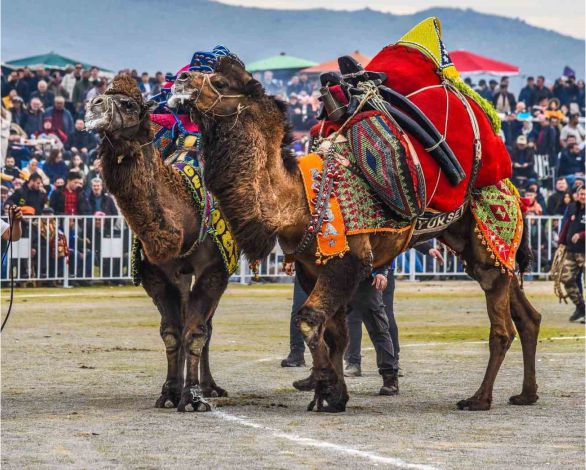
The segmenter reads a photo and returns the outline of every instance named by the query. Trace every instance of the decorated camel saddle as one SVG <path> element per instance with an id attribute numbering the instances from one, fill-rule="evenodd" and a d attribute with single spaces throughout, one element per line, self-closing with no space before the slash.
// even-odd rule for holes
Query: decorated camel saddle
<path id="1" fill-rule="evenodd" d="M 160 153 L 166 164 L 171 165 L 184 177 L 185 184 L 192 195 L 194 204 L 198 209 L 202 222 L 201 229 L 198 239 L 201 243 L 207 236 L 211 237 L 223 258 L 225 267 L 229 274 L 233 273 L 238 265 L 239 251 L 234 241 L 228 224 L 221 211 L 217 202 L 210 192 L 206 189 L 203 178 L 203 166 L 199 153 L 201 135 L 198 126 L 191 121 L 188 114 L 171 110 L 167 105 L 172 86 L 178 74 L 184 71 L 212 72 L 219 57 L 229 54 L 228 50 L 222 46 L 218 46 L 210 52 L 199 51 L 194 53 L 189 64 L 183 67 L 174 75 L 168 74 L 160 94 L 152 98 L 159 103 L 158 107 L 150 116 L 154 138 L 153 143 Z"/>
<path id="2" fill-rule="evenodd" d="M 351 57 L 339 58 L 340 73 L 327 73 L 320 76 L 322 109 L 319 122 L 312 130 L 312 154 L 302 158 L 300 164 L 310 209 L 315 213 L 310 230 L 319 232 L 318 249 L 322 262 L 347 250 L 346 236 L 362 232 L 395 231 L 411 231 L 414 240 L 432 238 L 463 215 L 468 204 L 476 220 L 480 236 L 490 249 L 497 264 L 514 271 L 515 256 L 522 234 L 521 212 L 518 193 L 508 179 L 512 171 L 510 157 L 499 135 L 500 121 L 493 107 L 462 81 L 441 40 L 441 22 L 435 17 L 425 20 L 395 43 L 381 50 L 364 69 Z M 319 211 L 320 204 L 329 208 L 323 213 Z"/>

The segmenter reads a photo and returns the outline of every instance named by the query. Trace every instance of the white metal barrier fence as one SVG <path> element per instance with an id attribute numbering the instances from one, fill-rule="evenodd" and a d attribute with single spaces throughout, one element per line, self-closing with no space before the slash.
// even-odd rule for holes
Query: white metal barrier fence
<path id="1" fill-rule="evenodd" d="M 21 239 L 13 244 L 1 266 L 1 278 L 4 283 L 8 278 L 11 269 L 16 282 L 30 281 L 38 285 L 60 284 L 66 287 L 74 283 L 130 281 L 131 277 L 131 247 L 132 233 L 123 217 L 109 216 L 100 217 L 88 216 L 23 216 Z M 405 276 L 412 280 L 424 279 L 459 278 L 465 277 L 460 260 L 445 248 L 433 241 L 443 252 L 445 261 L 442 265 L 436 260 L 414 250 L 401 254 L 396 261 L 396 274 Z M 528 221 L 531 237 L 531 245 L 534 255 L 534 263 L 531 275 L 541 278 L 546 278 L 557 246 L 561 216 L 529 216 Z M 278 245 L 259 267 L 258 278 L 267 282 L 289 282 L 290 278 L 281 270 L 284 255 Z M 245 260 L 241 259 L 239 268 L 232 278 L 233 282 L 248 283 L 255 277 Z M 7 241 L 2 240 L 2 250 L 4 254 Z"/>

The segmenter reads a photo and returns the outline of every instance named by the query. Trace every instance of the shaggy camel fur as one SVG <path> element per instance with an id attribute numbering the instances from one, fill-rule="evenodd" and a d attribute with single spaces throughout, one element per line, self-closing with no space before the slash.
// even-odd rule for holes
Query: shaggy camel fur
<path id="1" fill-rule="evenodd" d="M 203 129 L 203 154 L 206 161 L 206 184 L 216 196 L 233 230 L 237 243 L 250 260 L 262 258 L 271 250 L 277 238 L 285 253 L 294 254 L 310 219 L 300 173 L 291 156 L 283 147 L 287 142 L 287 125 L 282 104 L 272 97 L 266 95 L 261 85 L 232 57 L 221 58 L 215 73 L 209 74 L 186 72 L 179 75 L 174 88 L 174 101 L 187 103 L 191 108 L 192 117 Z M 302 253 L 295 256 L 302 284 L 309 294 L 308 300 L 296 315 L 296 322 L 312 353 L 313 367 L 310 383 L 314 385 L 314 398 L 308 407 L 331 412 L 344 411 L 349 398 L 343 376 L 343 355 L 347 340 L 345 308 L 357 285 L 373 268 L 387 264 L 408 247 L 408 234 L 357 234 L 347 238 L 351 250 L 342 258 L 336 258 L 321 266 L 315 264 L 315 243 Z M 538 399 L 535 375 L 535 354 L 541 316 L 528 301 L 517 279 L 501 272 L 493 263 L 474 231 L 475 222 L 469 210 L 466 215 L 439 234 L 467 263 L 467 273 L 478 281 L 486 296 L 490 326 L 490 356 L 484 379 L 476 393 L 457 404 L 461 410 L 487 410 L 491 407 L 493 386 L 498 370 L 515 335 L 514 323 L 521 338 L 524 361 L 524 379 L 521 393 L 510 398 L 511 404 L 526 405 L 534 403 Z M 528 246 L 526 236 L 517 258 L 522 269 L 527 265 Z"/>
<path id="2" fill-rule="evenodd" d="M 105 184 L 116 200 L 129 225 L 142 244 L 144 252 L 141 268 L 143 286 L 161 314 L 160 334 L 165 345 L 168 365 L 166 380 L 155 406 L 168 408 L 177 407 L 177 411 L 209 411 L 212 407 L 202 398 L 208 396 L 226 396 L 226 391 L 217 386 L 211 374 L 209 363 L 209 345 L 212 333 L 212 316 L 227 285 L 229 277 L 217 248 L 209 236 L 193 250 L 189 249 L 197 242 L 200 229 L 200 216 L 180 174 L 170 166 L 164 164 L 158 150 L 154 147 L 149 115 L 150 103 L 145 103 L 135 82 L 127 77 L 117 77 L 105 94 L 92 99 L 87 108 L 86 126 L 102 133 L 103 139 L 99 152 L 102 163 Z"/>

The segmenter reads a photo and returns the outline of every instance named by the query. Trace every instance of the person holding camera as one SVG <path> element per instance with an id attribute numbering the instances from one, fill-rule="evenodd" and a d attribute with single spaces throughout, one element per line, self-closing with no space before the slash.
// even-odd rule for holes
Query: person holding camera
<path id="1" fill-rule="evenodd" d="M 9 219 L 9 223 L 0 218 L 0 231 L 2 240 L 18 241 L 22 235 L 21 219 L 22 221 L 22 211 L 20 207 L 16 205 L 7 205 L 5 209 Z"/>

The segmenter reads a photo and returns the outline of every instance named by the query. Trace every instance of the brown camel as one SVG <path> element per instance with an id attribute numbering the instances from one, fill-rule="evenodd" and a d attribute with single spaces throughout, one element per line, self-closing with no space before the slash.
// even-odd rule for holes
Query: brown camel
<path id="1" fill-rule="evenodd" d="M 250 260 L 261 259 L 269 253 L 277 238 L 285 254 L 294 254 L 310 222 L 310 215 L 305 198 L 302 180 L 295 160 L 286 149 L 288 129 L 283 104 L 265 93 L 260 83 L 253 78 L 235 57 L 221 58 L 215 73 L 184 72 L 179 75 L 174 88 L 174 100 L 187 103 L 192 109 L 192 119 L 202 127 L 203 154 L 206 162 L 206 184 L 218 199 L 235 235 L 236 242 Z M 302 285 L 310 294 L 306 303 L 296 315 L 296 323 L 312 353 L 313 365 L 311 380 L 315 395 L 308 408 L 334 412 L 344 411 L 349 398 L 343 376 L 343 355 L 347 340 L 345 308 L 357 285 L 373 268 L 387 264 L 408 247 L 408 235 L 404 232 L 396 234 L 362 234 L 348 237 L 349 252 L 341 258 L 335 258 L 324 265 L 316 265 L 314 244 L 295 256 Z M 457 405 L 462 410 L 487 410 L 491 406 L 494 381 L 503 359 L 515 336 L 515 326 L 521 337 L 524 361 L 524 379 L 521 393 L 510 398 L 511 404 L 526 405 L 534 403 L 538 399 L 535 375 L 535 354 L 541 316 L 528 301 L 517 278 L 504 273 L 496 267 L 474 232 L 474 220 L 469 210 L 465 216 L 439 234 L 467 263 L 466 272 L 478 281 L 486 296 L 490 325 L 490 357 L 484 378 L 477 392 Z M 523 270 L 528 263 L 528 246 L 526 237 L 516 259 Z"/>
<path id="2" fill-rule="evenodd" d="M 199 214 L 180 174 L 172 167 L 164 164 L 158 150 L 154 147 L 149 114 L 152 103 L 144 101 L 136 83 L 128 77 L 117 77 L 107 92 L 92 99 L 88 105 L 86 115 L 86 126 L 104 136 L 99 152 L 102 161 L 104 182 L 116 200 L 129 225 L 142 244 L 144 255 L 141 265 L 142 284 L 161 314 L 160 334 L 165 345 L 168 365 L 166 380 L 155 406 L 167 408 L 177 407 L 177 411 L 207 411 L 212 408 L 202 397 L 226 395 L 226 391 L 217 386 L 211 374 L 209 363 L 209 345 L 212 333 L 212 316 L 227 285 L 229 277 L 221 256 L 209 236 L 196 246 L 201 222 Z"/>

